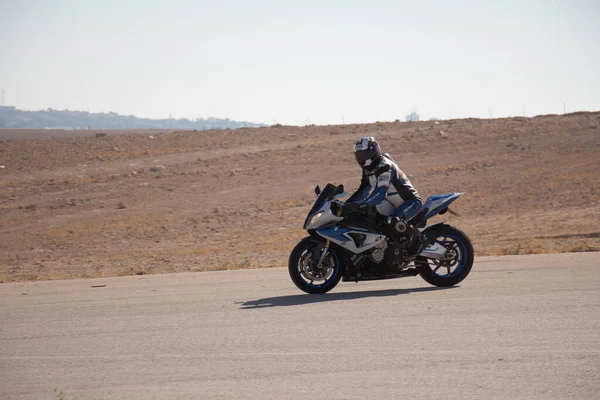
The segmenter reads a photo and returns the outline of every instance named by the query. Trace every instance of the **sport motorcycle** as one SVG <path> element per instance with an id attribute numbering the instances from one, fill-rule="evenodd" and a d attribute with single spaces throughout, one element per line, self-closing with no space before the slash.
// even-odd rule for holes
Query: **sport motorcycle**
<path id="1" fill-rule="evenodd" d="M 448 207 L 465 193 L 453 193 L 429 197 L 415 216 L 408 222 L 420 230 L 427 239 L 427 246 L 416 256 L 409 251 L 411 244 L 409 237 L 400 233 L 407 231 L 406 221 L 383 216 L 370 209 L 365 212 L 348 212 L 341 199 L 347 195 L 342 185 L 327 184 L 321 192 L 319 185 L 315 188 L 316 200 L 309 212 L 304 223 L 304 229 L 310 234 L 296 245 L 290 254 L 288 266 L 290 276 L 295 285 L 304 292 L 311 294 L 327 293 L 341 281 L 360 281 L 388 279 L 419 275 L 430 284 L 441 287 L 456 285 L 467 277 L 473 265 L 474 253 L 471 241 L 461 230 L 443 222 L 427 226 L 427 221 L 433 217 L 448 212 L 458 216 Z"/>

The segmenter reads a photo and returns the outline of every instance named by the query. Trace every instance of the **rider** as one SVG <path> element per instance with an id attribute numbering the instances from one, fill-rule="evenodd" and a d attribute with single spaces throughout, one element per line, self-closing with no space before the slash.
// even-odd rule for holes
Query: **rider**
<path id="1" fill-rule="evenodd" d="M 406 175 L 398 166 L 389 154 L 382 154 L 380 146 L 374 137 L 364 137 L 355 142 L 354 151 L 356 160 L 362 169 L 362 178 L 360 186 L 354 194 L 347 200 L 343 211 L 349 212 L 365 211 L 371 207 L 375 207 L 379 215 L 388 216 L 387 221 L 398 235 L 409 237 L 409 257 L 419 254 L 428 242 L 418 229 L 408 222 L 412 218 L 418 213 L 422 206 L 422 199 Z"/>

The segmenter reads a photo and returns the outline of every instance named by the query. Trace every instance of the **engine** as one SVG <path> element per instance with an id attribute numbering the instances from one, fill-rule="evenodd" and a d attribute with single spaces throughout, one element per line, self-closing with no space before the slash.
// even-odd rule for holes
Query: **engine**
<path id="1" fill-rule="evenodd" d="M 370 254 L 369 255 L 370 259 L 374 262 L 377 263 L 381 263 L 385 258 L 385 252 L 387 248 L 387 242 L 386 240 L 382 240 L 379 244 L 372 249 Z"/>

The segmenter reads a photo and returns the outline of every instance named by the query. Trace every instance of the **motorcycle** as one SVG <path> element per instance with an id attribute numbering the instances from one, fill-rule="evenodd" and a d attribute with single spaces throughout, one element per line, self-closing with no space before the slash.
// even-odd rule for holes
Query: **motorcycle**
<path id="1" fill-rule="evenodd" d="M 289 258 L 288 268 L 291 279 L 298 288 L 309 294 L 327 293 L 341 281 L 360 281 L 389 279 L 420 275 L 426 282 L 439 287 L 453 286 L 465 279 L 471 270 L 474 259 L 473 245 L 467 235 L 460 230 L 443 222 L 426 227 L 429 219 L 436 215 L 442 215 L 447 212 L 458 215 L 447 207 L 465 193 L 458 193 L 430 196 L 416 215 L 407 222 L 421 230 L 429 243 L 417 256 L 412 256 L 408 250 L 411 244 L 409 237 L 402 237 L 390 231 L 390 222 L 399 233 L 407 226 L 403 220 L 390 220 L 369 209 L 367 213 L 342 213 L 344 202 L 340 200 L 347 195 L 342 185 L 327 184 L 321 192 L 319 185 L 314 189 L 317 197 L 304 222 L 304 227 L 310 236 L 304 238 L 293 249 Z"/>

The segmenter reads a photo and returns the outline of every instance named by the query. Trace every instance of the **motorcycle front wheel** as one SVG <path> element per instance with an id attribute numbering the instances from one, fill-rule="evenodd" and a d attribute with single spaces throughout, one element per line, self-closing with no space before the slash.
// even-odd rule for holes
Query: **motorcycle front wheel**
<path id="1" fill-rule="evenodd" d="M 313 259 L 315 248 L 319 247 L 323 248 L 322 243 L 317 241 L 311 237 L 307 237 L 295 246 L 290 255 L 288 264 L 288 268 L 290 277 L 296 286 L 303 291 L 310 294 L 319 294 L 328 292 L 338 284 L 342 276 L 342 266 L 340 258 L 334 249 L 330 247 L 324 259 L 321 267 L 317 266 L 319 259 Z M 321 255 L 323 250 L 317 251 Z"/>

